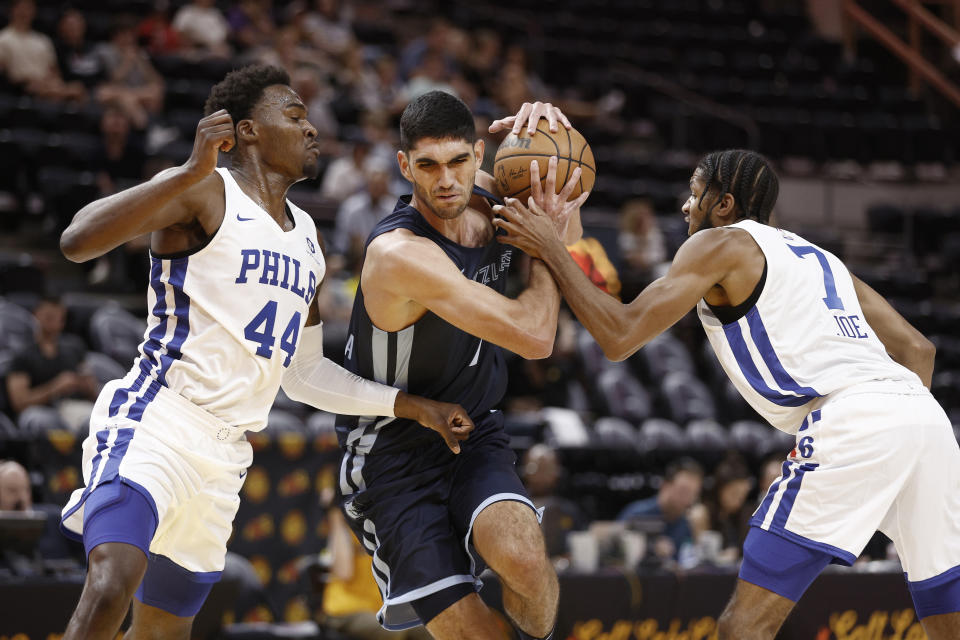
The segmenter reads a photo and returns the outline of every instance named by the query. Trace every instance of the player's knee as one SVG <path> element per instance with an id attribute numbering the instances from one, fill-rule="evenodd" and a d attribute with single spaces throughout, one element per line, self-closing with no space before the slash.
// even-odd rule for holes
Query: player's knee
<path id="1" fill-rule="evenodd" d="M 516 590 L 522 592 L 538 592 L 549 591 L 552 587 L 556 587 L 556 575 L 543 549 L 535 545 L 515 545 L 503 550 L 500 563 L 500 575 Z"/>
<path id="2" fill-rule="evenodd" d="M 776 629 L 764 621 L 755 619 L 748 615 L 737 611 L 733 608 L 728 607 L 721 615 L 718 621 L 718 640 L 773 640 Z"/>

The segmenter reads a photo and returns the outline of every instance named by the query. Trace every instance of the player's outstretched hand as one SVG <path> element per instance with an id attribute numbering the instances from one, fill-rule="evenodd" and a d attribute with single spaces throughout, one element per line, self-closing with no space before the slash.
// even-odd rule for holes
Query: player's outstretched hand
<path id="1" fill-rule="evenodd" d="M 494 213 L 499 217 L 494 218 L 493 223 L 496 228 L 505 230 L 508 235 L 498 235 L 497 240 L 515 246 L 534 258 L 544 259 L 546 253 L 552 250 L 565 250 L 555 223 L 551 218 L 531 197 L 528 201 L 528 207 L 517 199 L 509 198 L 505 199 L 505 205 L 493 206 Z"/>
<path id="2" fill-rule="evenodd" d="M 395 416 L 402 417 L 415 420 L 425 427 L 439 433 L 453 453 L 460 454 L 460 449 L 459 441 L 466 440 L 474 428 L 474 424 L 465 410 L 460 405 L 431 400 L 418 396 L 407 394 L 401 391 L 398 395 L 395 404 Z"/>
<path id="3" fill-rule="evenodd" d="M 221 109 L 200 120 L 198 124 L 192 153 L 186 164 L 189 169 L 199 175 L 205 176 L 213 172 L 217 165 L 219 151 L 228 151 L 235 145 L 234 126 L 232 118 L 226 110 Z"/>
<path id="4" fill-rule="evenodd" d="M 557 132 L 559 121 L 568 131 L 572 126 L 567 118 L 558 107 L 554 106 L 550 103 L 537 102 L 531 103 L 525 101 L 516 115 L 510 116 L 494 121 L 489 127 L 489 132 L 494 133 L 509 128 L 514 135 L 519 134 L 524 124 L 527 124 L 527 135 L 534 135 L 540 119 L 547 118 L 550 132 Z"/>
<path id="5" fill-rule="evenodd" d="M 570 196 L 577 187 L 581 176 L 581 170 L 579 166 L 574 169 L 569 179 L 559 193 L 556 192 L 556 183 L 558 164 L 558 156 L 551 156 L 548 162 L 548 172 L 543 185 L 541 181 L 538 161 L 531 161 L 530 173 L 531 187 L 531 195 L 528 199 L 528 205 L 532 209 L 534 203 L 541 209 L 553 220 L 560 238 L 565 238 L 568 224 L 573 214 L 579 209 L 589 196 L 589 191 L 583 193 L 574 200 L 569 200 Z"/>

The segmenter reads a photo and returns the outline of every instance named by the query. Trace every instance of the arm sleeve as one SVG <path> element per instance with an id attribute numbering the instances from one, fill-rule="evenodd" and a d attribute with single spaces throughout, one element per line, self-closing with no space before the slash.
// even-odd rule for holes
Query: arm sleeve
<path id="1" fill-rule="evenodd" d="M 332 413 L 348 415 L 394 416 L 394 405 L 398 389 L 377 383 L 357 376 L 323 356 L 322 324 L 305 327 L 296 353 L 282 378 L 281 386 L 286 394 L 292 399 Z"/>

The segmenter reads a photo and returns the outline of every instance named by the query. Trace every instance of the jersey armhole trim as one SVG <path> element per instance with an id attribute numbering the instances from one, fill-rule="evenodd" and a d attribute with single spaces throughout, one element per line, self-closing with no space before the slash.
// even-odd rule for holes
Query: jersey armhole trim
<path id="1" fill-rule="evenodd" d="M 757 284 L 751 294 L 745 301 L 738 305 L 732 306 L 714 306 L 704 300 L 705 303 L 722 324 L 731 324 L 736 322 L 747 314 L 757 303 L 764 289 L 768 271 L 768 265 L 765 257 L 764 267 L 762 274 Z"/>

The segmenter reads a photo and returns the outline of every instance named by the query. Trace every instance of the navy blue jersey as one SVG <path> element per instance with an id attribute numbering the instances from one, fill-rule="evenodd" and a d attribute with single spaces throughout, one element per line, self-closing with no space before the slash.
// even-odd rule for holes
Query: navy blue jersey
<path id="1" fill-rule="evenodd" d="M 355 299 L 344 361 L 344 367 L 360 376 L 402 389 L 410 393 L 441 401 L 461 404 L 476 423 L 501 402 L 507 383 L 505 362 L 500 348 L 458 329 L 429 310 L 413 324 L 400 331 L 388 332 L 375 327 L 365 309 L 363 289 L 360 285 Z M 404 196 L 398 202 L 393 212 L 376 226 L 367 240 L 367 246 L 377 236 L 400 227 L 435 242 L 464 275 L 503 294 L 513 249 L 494 240 L 487 245 L 473 248 L 460 245 L 445 237 L 430 225 L 418 211 L 409 204 L 410 196 Z M 373 454 L 410 449 L 436 438 L 436 434 L 415 422 L 396 418 L 368 416 L 338 416 L 336 427 L 340 445 L 355 454 Z M 487 198 L 497 198 L 475 186 L 474 192 Z"/>

